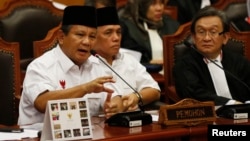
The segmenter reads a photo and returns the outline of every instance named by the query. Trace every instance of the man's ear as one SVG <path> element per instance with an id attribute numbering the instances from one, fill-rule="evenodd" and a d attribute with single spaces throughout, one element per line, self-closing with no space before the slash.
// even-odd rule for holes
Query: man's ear
<path id="1" fill-rule="evenodd" d="M 58 29 L 57 36 L 59 44 L 63 44 L 63 40 L 65 35 L 61 29 L 59 31 Z"/>

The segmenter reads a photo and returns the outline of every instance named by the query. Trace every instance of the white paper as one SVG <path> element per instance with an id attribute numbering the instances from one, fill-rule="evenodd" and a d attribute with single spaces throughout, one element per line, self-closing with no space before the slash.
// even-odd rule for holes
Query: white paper
<path id="1" fill-rule="evenodd" d="M 0 132 L 0 140 L 21 140 L 23 138 L 33 138 L 37 137 L 38 131 L 36 130 L 24 129 L 24 132 L 20 133 L 12 133 L 4 132 Z"/>
<path id="2" fill-rule="evenodd" d="M 28 125 L 24 125 L 20 126 L 20 128 L 27 129 L 35 130 L 40 131 L 41 131 L 43 127 L 43 123 L 36 123 L 34 124 Z"/>

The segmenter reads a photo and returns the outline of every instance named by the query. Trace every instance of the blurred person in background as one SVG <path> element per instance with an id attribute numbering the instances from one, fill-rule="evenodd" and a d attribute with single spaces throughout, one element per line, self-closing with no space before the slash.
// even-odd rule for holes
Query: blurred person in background
<path id="1" fill-rule="evenodd" d="M 246 1 L 247 7 L 247 14 L 248 14 L 245 20 L 246 20 L 247 23 L 250 24 L 250 0 L 248 0 Z"/>
<path id="2" fill-rule="evenodd" d="M 107 7 L 105 6 L 110 7 L 116 7 L 116 0 L 85 0 L 85 4 L 83 5 L 89 6 L 93 6 L 97 8 L 98 8 Z"/>
<path id="3" fill-rule="evenodd" d="M 178 10 L 178 19 L 177 19 L 180 24 L 183 24 L 191 21 L 194 15 L 202 8 L 206 6 L 211 5 L 217 2 L 219 0 L 169 0 L 167 4 L 167 5 L 172 6 L 176 6 Z"/>
<path id="4" fill-rule="evenodd" d="M 163 46 L 162 35 L 169 35 L 175 33 L 179 27 L 180 24 L 169 16 L 164 13 L 164 8 L 167 1 L 165 0 L 128 0 L 127 4 L 124 8 L 122 15 L 120 15 L 120 19 L 122 31 L 122 36 L 121 47 L 124 48 L 140 52 L 142 54 L 140 62 L 146 66 L 152 64 L 163 65 Z"/>

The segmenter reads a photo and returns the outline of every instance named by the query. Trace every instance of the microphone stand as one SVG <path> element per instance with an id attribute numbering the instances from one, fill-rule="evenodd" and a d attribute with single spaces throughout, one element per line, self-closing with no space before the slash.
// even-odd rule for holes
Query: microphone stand
<path id="1" fill-rule="evenodd" d="M 152 122 L 152 116 L 149 114 L 144 112 L 143 103 L 142 98 L 138 91 L 137 91 L 126 81 L 109 65 L 93 50 L 91 50 L 91 54 L 96 57 L 106 66 L 113 72 L 128 86 L 133 90 L 135 95 L 139 98 L 138 104 L 140 111 L 118 113 L 112 116 L 104 122 L 111 126 L 122 126 L 131 127 L 144 125 L 153 123 Z"/>
<path id="2" fill-rule="evenodd" d="M 144 112 L 143 103 L 142 98 L 139 92 L 136 90 L 125 80 L 114 70 L 113 69 L 113 68 L 106 63 L 94 50 L 91 50 L 91 54 L 98 58 L 101 62 L 105 65 L 113 72 L 125 83 L 126 83 L 126 85 L 130 87 L 134 92 L 134 93 L 139 99 L 139 100 L 138 104 L 141 111 Z"/>
<path id="3" fill-rule="evenodd" d="M 217 116 L 222 117 L 234 119 L 238 119 L 238 117 L 243 118 L 247 118 L 250 113 L 250 104 L 237 104 L 235 105 L 223 105 L 219 108 L 216 111 Z M 239 82 L 244 86 L 246 87 L 249 92 L 250 92 L 250 88 L 247 84 L 232 73 L 226 70 L 221 66 L 216 63 L 216 62 L 209 58 L 207 58 L 208 60 L 221 69 L 226 73 L 235 79 Z M 195 51 L 201 55 L 204 56 L 200 51 L 195 48 L 193 44 L 192 44 L 186 40 L 184 40 L 184 44 L 188 47 L 190 47 Z"/>

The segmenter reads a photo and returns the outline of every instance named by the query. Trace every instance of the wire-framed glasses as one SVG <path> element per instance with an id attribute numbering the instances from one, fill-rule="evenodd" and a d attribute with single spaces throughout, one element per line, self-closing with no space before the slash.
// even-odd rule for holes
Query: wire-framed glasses
<path id="1" fill-rule="evenodd" d="M 205 30 L 198 30 L 197 29 L 196 34 L 198 37 L 202 37 L 203 38 L 207 36 L 207 35 L 212 38 L 215 38 L 223 34 L 225 32 L 223 31 L 221 32 L 213 30 L 207 30 L 209 31 Z"/>

